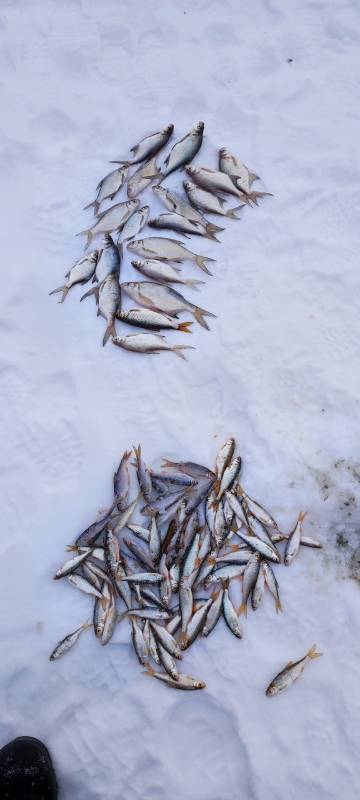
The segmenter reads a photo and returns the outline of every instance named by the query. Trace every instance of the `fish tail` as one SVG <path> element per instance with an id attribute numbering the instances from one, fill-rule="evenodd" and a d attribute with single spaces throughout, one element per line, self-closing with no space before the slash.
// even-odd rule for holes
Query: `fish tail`
<path id="1" fill-rule="evenodd" d="M 62 296 L 60 300 L 59 299 L 59 303 L 63 303 L 69 291 L 69 288 L 65 285 L 63 285 L 53 290 L 48 294 L 51 295 L 61 292 L 62 292 Z"/>
<path id="2" fill-rule="evenodd" d="M 221 232 L 225 230 L 225 228 L 218 226 L 210 222 L 208 222 L 207 221 L 206 226 L 207 231 L 215 233 L 217 232 Z"/>
<path id="3" fill-rule="evenodd" d="M 97 200 L 94 201 L 85 206 L 83 210 L 86 210 L 93 207 L 95 216 L 97 215 L 100 205 Z"/>
<path id="4" fill-rule="evenodd" d="M 85 245 L 85 249 L 89 246 L 92 238 L 93 233 L 92 235 L 91 229 L 85 229 L 81 231 L 78 233 L 74 235 L 78 236 L 85 235 L 87 236 L 87 240 Z"/>
<path id="5" fill-rule="evenodd" d="M 198 323 L 204 328 L 208 330 L 210 330 L 210 329 L 204 317 L 207 316 L 216 318 L 216 315 L 201 308 L 196 306 L 194 312 L 194 316 Z"/>
<path id="6" fill-rule="evenodd" d="M 181 649 L 181 650 L 185 650 L 187 648 L 188 644 L 188 637 L 186 633 L 187 632 L 182 632 L 179 639 L 179 645 Z"/>
<path id="7" fill-rule="evenodd" d="M 303 522 L 307 514 L 307 511 L 303 512 L 301 512 L 299 513 L 298 522 L 301 523 Z"/>
<path id="8" fill-rule="evenodd" d="M 225 215 L 229 218 L 234 219 L 239 219 L 235 212 L 239 211 L 244 206 L 240 205 L 238 206 L 228 210 Z"/>
<path id="9" fill-rule="evenodd" d="M 207 225 L 205 229 L 206 233 L 206 238 L 218 242 L 222 241 L 220 240 L 215 236 L 215 232 L 211 230 L 210 230 L 208 226 Z"/>
<path id="10" fill-rule="evenodd" d="M 199 255 L 197 255 L 195 259 L 196 264 L 206 273 L 210 275 L 212 275 L 212 274 L 209 269 L 205 266 L 205 261 L 210 261 L 215 262 L 215 259 L 213 259 Z"/>
<path id="11" fill-rule="evenodd" d="M 191 329 L 190 331 L 189 328 L 189 327 L 193 325 L 193 324 L 192 320 L 191 322 L 184 322 L 179 324 L 177 330 L 188 333 L 192 333 Z"/>
<path id="12" fill-rule="evenodd" d="M 81 302 L 86 298 L 94 294 L 97 294 L 99 290 L 99 286 L 97 283 L 96 286 L 93 287 L 89 290 L 80 298 L 80 302 Z"/>
<path id="13" fill-rule="evenodd" d="M 150 664 L 147 663 L 146 665 L 146 669 L 144 672 L 143 670 L 143 674 L 148 676 L 149 677 L 153 677 L 155 673 L 155 671 Z"/>
<path id="14" fill-rule="evenodd" d="M 238 613 L 239 616 L 243 614 L 247 617 L 247 603 L 243 602 L 239 608 Z"/>
<path id="15" fill-rule="evenodd" d="M 276 601 L 275 605 L 276 609 L 276 613 L 283 613 L 283 610 L 281 602 L 279 598 L 277 598 Z"/>
<path id="16" fill-rule="evenodd" d="M 317 650 L 317 646 L 315 643 L 310 649 L 308 653 L 307 652 L 307 657 L 311 659 L 315 659 L 322 656 L 324 654 L 318 651 Z"/>
<path id="17" fill-rule="evenodd" d="M 116 330 L 115 326 L 114 321 L 111 321 L 108 325 L 105 331 L 105 333 L 103 339 L 103 346 L 106 346 L 105 345 L 110 337 L 110 336 L 115 337 L 116 337 Z"/>
<path id="18" fill-rule="evenodd" d="M 175 355 L 176 355 L 184 360 L 186 360 L 185 356 L 182 352 L 182 350 L 187 349 L 196 349 L 192 346 L 180 345 L 174 345 L 172 349 Z"/>
<path id="19" fill-rule="evenodd" d="M 192 288 L 196 288 L 199 285 L 204 285 L 205 283 L 204 281 L 198 280 L 189 279 L 185 281 L 185 283 L 186 285 Z"/>
<path id="20" fill-rule="evenodd" d="M 257 192 L 253 191 L 255 192 L 251 192 L 247 195 L 250 201 L 256 205 L 258 205 L 258 199 L 263 197 L 266 196 L 275 196 L 271 193 L 265 192 Z"/>
<path id="21" fill-rule="evenodd" d="M 132 163 L 131 162 L 127 160 L 112 160 L 108 162 L 111 163 L 116 164 L 120 164 L 128 166 Z"/>

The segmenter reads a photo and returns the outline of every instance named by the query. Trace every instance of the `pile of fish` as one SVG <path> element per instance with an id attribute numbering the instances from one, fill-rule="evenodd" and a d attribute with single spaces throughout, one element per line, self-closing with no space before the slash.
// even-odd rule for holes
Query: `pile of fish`
<path id="1" fill-rule="evenodd" d="M 290 533 L 282 532 L 271 513 L 247 494 L 240 481 L 241 459 L 235 452 L 235 440 L 231 438 L 219 449 L 213 470 L 194 462 L 165 460 L 161 469 L 149 469 L 144 462 L 140 446 L 124 453 L 113 479 L 114 495 L 111 507 L 82 532 L 68 549 L 74 554 L 55 574 L 55 580 L 65 579 L 75 588 L 90 595 L 94 602 L 93 617 L 67 636 L 57 645 L 50 658 L 57 659 L 71 648 L 85 628 L 92 628 L 96 637 L 103 646 L 109 642 L 119 621 L 126 619 L 130 622 L 133 646 L 138 659 L 148 674 L 174 688 L 188 690 L 204 688 L 205 683 L 180 671 L 181 654 L 201 636 L 208 636 L 222 618 L 233 636 L 241 640 L 243 634 L 239 617 L 247 614 L 249 602 L 255 612 L 261 604 L 266 589 L 272 594 L 277 612 L 282 610 L 276 569 L 280 564 L 291 565 L 302 547 L 321 548 L 321 543 L 303 534 L 304 513 L 300 513 Z M 236 607 L 234 582 L 241 581 L 241 605 Z M 278 547 L 285 544 L 284 554 Z"/>
<path id="2" fill-rule="evenodd" d="M 211 274 L 206 264 L 214 259 L 194 253 L 179 239 L 154 236 L 135 239 L 146 225 L 157 230 L 169 230 L 188 239 L 192 235 L 218 241 L 215 234 L 225 229 L 209 221 L 204 214 L 213 214 L 237 220 L 237 212 L 242 206 L 257 204 L 258 198 L 268 193 L 252 191 L 252 183 L 259 178 L 225 148 L 219 150 L 218 170 L 190 164 L 202 146 L 205 123 L 200 122 L 172 146 L 160 169 L 156 159 L 173 134 L 173 124 L 144 138 L 130 150 L 132 156 L 126 160 L 112 162 L 120 165 L 104 177 L 97 186 L 96 199 L 85 208 L 93 207 L 96 218 L 94 224 L 77 235 L 87 235 L 87 248 L 95 237 L 103 235 L 99 248 L 92 250 L 76 262 L 67 273 L 65 283 L 49 294 L 62 293 L 60 303 L 64 301 L 70 289 L 77 284 L 85 284 L 92 279 L 94 285 L 80 300 L 94 294 L 97 305 L 97 314 L 107 320 L 103 344 L 111 337 L 114 344 L 131 352 L 152 353 L 170 351 L 184 359 L 183 349 L 194 349 L 184 345 L 171 345 L 161 331 L 173 330 L 191 333 L 192 321 L 179 322 L 178 315 L 184 312 L 191 314 L 203 328 L 209 329 L 207 318 L 216 316 L 183 296 L 173 285 L 195 288 L 204 282 L 196 279 L 184 277 L 179 264 L 186 261 L 192 262 L 207 274 Z M 156 196 L 168 211 L 149 219 L 150 205 L 142 205 L 137 197 L 155 181 L 152 197 Z M 123 272 L 124 244 L 130 253 L 141 259 L 131 261 L 132 267 L 147 280 L 123 281 L 119 274 Z M 179 194 L 160 184 L 169 175 L 183 167 L 189 179 L 183 182 L 184 194 Z M 140 329 L 146 332 L 119 335 L 116 328 L 117 321 Z M 104 201 L 113 201 L 120 191 L 126 188 L 128 199 L 99 211 Z M 138 305 L 125 310 L 122 303 L 123 293 Z M 239 204 L 234 208 L 226 209 L 224 202 L 231 197 L 236 197 Z"/>

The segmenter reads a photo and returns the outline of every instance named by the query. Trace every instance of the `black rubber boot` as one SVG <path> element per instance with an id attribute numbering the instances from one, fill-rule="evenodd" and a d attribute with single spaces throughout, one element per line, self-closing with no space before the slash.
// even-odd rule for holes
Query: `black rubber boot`
<path id="1" fill-rule="evenodd" d="M 58 795 L 56 778 L 50 755 L 43 743 L 33 737 L 18 737 L 0 749 L 0 800 L 56 800 Z"/>

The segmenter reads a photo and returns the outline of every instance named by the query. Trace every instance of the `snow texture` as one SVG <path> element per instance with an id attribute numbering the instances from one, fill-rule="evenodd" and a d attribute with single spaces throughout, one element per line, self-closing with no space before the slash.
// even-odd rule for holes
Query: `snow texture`
<path id="1" fill-rule="evenodd" d="M 3 272 L 1 303 L 2 536 L 1 541 L 1 745 L 17 734 L 41 736 L 53 754 L 64 800 L 233 800 L 353 799 L 357 797 L 360 709 L 358 666 L 360 657 L 359 584 L 347 577 L 350 557 L 358 543 L 359 457 L 359 277 L 358 260 L 359 158 L 359 3 L 342 0 L 252 0 L 151 1 L 1 0 L 1 249 Z M 301 509 L 309 510 L 304 532 L 324 539 L 324 554 L 304 549 L 291 568 L 278 571 L 285 614 L 276 616 L 270 594 L 256 614 L 249 612 L 243 641 L 237 642 L 221 623 L 208 640 L 195 644 L 186 657 L 187 671 L 208 683 L 205 692 L 177 693 L 143 676 L 132 651 L 126 622 L 104 650 L 88 632 L 62 661 L 49 663 L 48 656 L 58 640 L 86 619 L 92 602 L 65 584 L 51 581 L 66 546 L 111 499 L 111 474 L 125 448 L 140 441 L 149 463 L 165 455 L 212 463 L 218 447 L 230 434 L 236 436 L 244 461 L 244 487 L 270 509 L 287 530 Z M 112 158 L 122 157 L 140 137 L 173 121 L 178 138 L 202 118 L 207 140 L 195 163 L 216 166 L 216 148 L 225 145 L 262 177 L 264 188 L 275 194 L 227 224 L 220 244 L 191 240 L 194 249 L 218 259 L 201 292 L 185 291 L 219 316 L 208 333 L 195 324 L 193 336 L 169 335 L 172 341 L 195 344 L 185 364 L 170 354 L 138 356 L 101 344 L 104 328 L 91 299 L 79 306 L 80 288 L 74 288 L 62 307 L 48 293 L 82 252 L 82 241 L 73 237 L 93 217 L 83 209 Z M 268 700 L 264 691 L 270 679 L 289 660 L 302 656 L 315 641 L 325 656 L 308 666 L 301 680 L 285 694 Z M 184 266 L 187 276 L 203 278 L 197 267 Z M 183 176 L 176 173 L 166 185 L 179 186 Z"/>

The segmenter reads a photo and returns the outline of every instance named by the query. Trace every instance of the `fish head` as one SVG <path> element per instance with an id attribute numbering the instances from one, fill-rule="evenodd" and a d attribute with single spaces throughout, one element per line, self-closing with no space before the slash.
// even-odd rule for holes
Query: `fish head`
<path id="1" fill-rule="evenodd" d="M 142 247 L 143 243 L 143 240 L 136 240 L 132 242 L 130 242 L 127 244 L 127 248 L 128 250 L 136 252 L 139 247 Z"/>
<path id="2" fill-rule="evenodd" d="M 138 285 L 137 284 L 136 282 L 129 281 L 131 282 L 126 282 L 122 284 L 123 287 L 130 288 L 134 288 Z"/>
<path id="3" fill-rule="evenodd" d="M 231 155 L 227 149 L 228 148 L 223 147 L 219 149 L 219 154 L 222 159 L 230 159 L 231 157 Z"/>
<path id="4" fill-rule="evenodd" d="M 266 691 L 266 695 L 269 697 L 274 696 L 272 695 L 276 694 L 276 687 L 272 684 L 270 684 Z"/>
<path id="5" fill-rule="evenodd" d="M 184 181 L 183 184 L 184 188 L 187 192 L 191 192 L 192 191 L 194 187 L 191 181 Z"/>
<path id="6" fill-rule="evenodd" d="M 173 133 L 174 128 L 174 124 L 170 123 L 164 130 L 163 133 L 169 136 Z"/>
<path id="7" fill-rule="evenodd" d="M 196 690 L 205 688 L 206 686 L 205 682 L 200 680 L 196 680 L 194 679 L 192 683 L 194 689 L 196 689 Z"/>
<path id="8" fill-rule="evenodd" d="M 194 130 L 198 135 L 203 134 L 204 128 L 204 123 L 203 121 L 199 121 L 194 128 Z"/>
<path id="9" fill-rule="evenodd" d="M 142 207 L 141 212 L 142 217 L 146 217 L 149 212 L 150 208 L 148 205 L 146 205 Z"/>
<path id="10" fill-rule="evenodd" d="M 132 267 L 133 265 L 136 269 L 138 266 L 138 268 L 142 267 L 144 262 L 143 262 L 140 260 L 133 260 L 131 261 Z"/>
<path id="11" fill-rule="evenodd" d="M 191 175 L 191 176 L 196 174 L 197 170 L 197 168 L 190 164 L 185 166 L 185 170 L 187 173 L 187 174 Z"/>
<path id="12" fill-rule="evenodd" d="M 156 185 L 152 187 L 152 189 L 155 195 L 160 196 L 160 197 L 166 195 L 167 191 L 165 188 L 160 185 Z"/>

